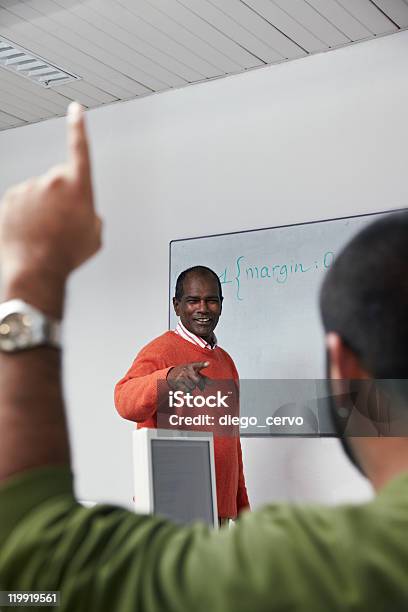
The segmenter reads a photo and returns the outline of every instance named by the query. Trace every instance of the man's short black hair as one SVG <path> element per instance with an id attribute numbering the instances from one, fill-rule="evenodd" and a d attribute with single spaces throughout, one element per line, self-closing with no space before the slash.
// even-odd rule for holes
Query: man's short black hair
<path id="1" fill-rule="evenodd" d="M 381 379 L 395 378 L 400 379 L 408 378 L 408 211 L 388 215 L 379 219 L 360 232 L 343 250 L 335 260 L 325 279 L 320 292 L 320 308 L 325 332 L 336 331 L 359 359 L 362 365 L 374 378 Z"/>
<path id="2" fill-rule="evenodd" d="M 220 280 L 218 275 L 211 269 L 205 266 L 198 265 L 189 268 L 180 273 L 178 277 L 176 282 L 175 293 L 175 297 L 178 301 L 182 298 L 183 294 L 183 284 L 186 277 L 190 274 L 195 274 L 199 276 L 208 276 L 212 275 L 216 279 L 218 286 L 219 296 L 221 300 L 223 299 L 222 292 L 222 288 Z"/>

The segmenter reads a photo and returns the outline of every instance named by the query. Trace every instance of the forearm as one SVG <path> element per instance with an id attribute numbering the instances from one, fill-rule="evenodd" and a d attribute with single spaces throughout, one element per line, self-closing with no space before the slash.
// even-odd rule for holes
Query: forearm
<path id="1" fill-rule="evenodd" d="M 11 354 L 0 353 L 0 430 L 1 434 L 0 453 L 0 481 L 25 470 L 36 467 L 63 464 L 69 464 L 70 454 L 62 393 L 61 370 L 61 354 L 59 350 L 47 347 L 40 347 L 23 352 Z M 30 273 L 29 283 L 25 274 L 5 278 L 2 298 L 6 300 L 18 297 L 34 305 L 52 317 L 61 318 L 64 298 L 64 283 L 44 276 L 38 277 Z"/>
<path id="2" fill-rule="evenodd" d="M 170 368 L 166 368 L 147 374 L 138 376 L 133 374 L 130 377 L 129 374 L 116 385 L 115 392 L 115 403 L 117 410 L 122 417 L 129 420 L 137 422 L 142 422 L 150 418 L 157 412 L 158 406 L 158 393 L 159 385 L 163 383 L 166 379 L 167 374 Z"/>

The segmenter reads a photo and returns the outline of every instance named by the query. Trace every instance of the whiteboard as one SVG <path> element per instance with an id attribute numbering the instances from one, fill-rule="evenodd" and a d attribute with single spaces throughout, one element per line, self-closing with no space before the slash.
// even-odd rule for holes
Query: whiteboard
<path id="1" fill-rule="evenodd" d="M 219 344 L 229 352 L 235 361 L 241 380 L 241 414 L 253 412 L 254 408 L 245 402 L 245 389 L 254 398 L 257 388 L 253 381 L 265 380 L 258 389 L 258 395 L 265 396 L 262 390 L 268 388 L 266 380 L 305 380 L 313 381 L 325 378 L 325 356 L 323 332 L 320 320 L 318 304 L 319 289 L 325 274 L 339 251 L 362 228 L 379 217 L 396 211 L 358 216 L 187 239 L 175 240 L 170 243 L 170 298 L 174 295 L 175 282 L 180 272 L 194 265 L 205 265 L 216 271 L 221 280 L 224 298 L 222 315 L 216 331 Z M 170 300 L 169 320 L 170 328 L 174 328 L 177 320 Z M 306 381 L 303 386 L 292 384 L 292 392 L 297 398 L 307 386 Z M 268 395 L 279 395 L 276 385 L 269 388 Z M 310 396 L 314 395 L 314 383 L 310 383 Z M 256 409 L 259 413 L 263 401 L 261 397 Z M 241 434 L 249 434 L 252 430 L 248 429 Z M 281 396 L 279 404 L 286 403 Z M 251 381 L 245 387 L 244 380 Z"/>

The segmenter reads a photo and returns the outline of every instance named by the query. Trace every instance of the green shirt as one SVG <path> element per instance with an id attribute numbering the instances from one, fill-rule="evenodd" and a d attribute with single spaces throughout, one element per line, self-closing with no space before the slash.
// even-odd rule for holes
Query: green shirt
<path id="1" fill-rule="evenodd" d="M 61 467 L 29 471 L 7 481 L 0 489 L 0 590 L 59 590 L 62 594 L 60 612 L 132 612 L 144 610 L 151 612 L 199 612 L 282 611 L 333 612 L 342 610 L 395 612 L 408 609 L 408 473 L 391 481 L 371 503 L 328 508 L 314 506 L 270 505 L 259 511 L 244 514 L 235 527 L 216 532 L 200 524 L 189 527 L 179 527 L 159 518 L 136 515 L 122 509 L 106 505 L 85 509 L 75 501 L 70 471 Z"/>

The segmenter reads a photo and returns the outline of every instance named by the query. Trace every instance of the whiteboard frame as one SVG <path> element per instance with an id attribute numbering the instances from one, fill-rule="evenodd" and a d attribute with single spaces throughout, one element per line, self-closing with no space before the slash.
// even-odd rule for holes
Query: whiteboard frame
<path id="1" fill-rule="evenodd" d="M 272 226 L 227 232 L 174 239 L 169 242 L 169 264 L 168 268 L 169 286 L 169 299 L 168 322 L 168 329 L 170 330 L 172 307 L 173 289 L 171 285 L 171 273 L 172 247 L 174 243 L 196 240 L 242 234 L 252 233 L 262 231 L 310 225 L 335 221 L 343 221 L 360 218 L 403 212 L 408 212 L 408 207 L 399 208 L 360 214 L 350 216 L 330 218 L 296 223 L 285 224 L 276 226 Z"/>

